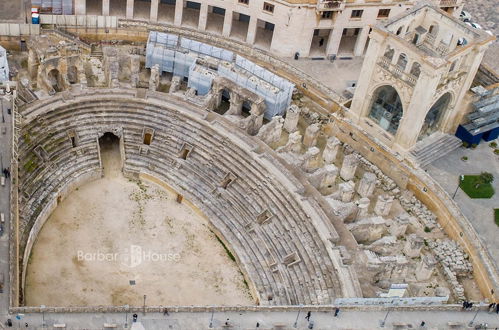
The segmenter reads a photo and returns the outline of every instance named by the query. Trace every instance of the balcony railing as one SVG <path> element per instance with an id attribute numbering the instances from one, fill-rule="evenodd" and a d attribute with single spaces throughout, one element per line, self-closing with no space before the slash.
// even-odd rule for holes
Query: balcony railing
<path id="1" fill-rule="evenodd" d="M 405 73 L 402 68 L 397 65 L 392 64 L 390 59 L 387 58 L 383 56 L 379 59 L 378 65 L 385 69 L 388 72 L 398 79 L 402 80 L 403 81 L 409 85 L 413 87 L 415 86 L 418 79 L 417 77 L 409 73 Z"/>
<path id="2" fill-rule="evenodd" d="M 459 2 L 456 0 L 440 0 L 440 7 L 452 7 L 457 6 L 457 2 Z"/>
<path id="3" fill-rule="evenodd" d="M 317 3 L 317 11 L 336 11 L 343 10 L 345 5 L 344 6 L 345 2 L 344 0 L 318 0 Z"/>

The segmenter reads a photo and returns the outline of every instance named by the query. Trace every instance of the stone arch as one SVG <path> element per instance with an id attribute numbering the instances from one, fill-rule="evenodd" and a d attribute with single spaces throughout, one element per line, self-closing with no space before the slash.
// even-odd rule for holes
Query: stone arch
<path id="1" fill-rule="evenodd" d="M 48 72 L 47 77 L 48 81 L 50 85 L 48 86 L 50 87 L 56 92 L 60 92 L 63 90 L 62 77 L 58 69 L 54 68 Z"/>
<path id="2" fill-rule="evenodd" d="M 418 140 L 424 139 L 440 129 L 441 123 L 445 113 L 448 107 L 451 102 L 452 96 L 450 92 L 446 92 L 440 96 L 427 113 L 418 137 Z"/>
<path id="3" fill-rule="evenodd" d="M 419 78 L 421 71 L 421 66 L 418 62 L 414 62 L 412 65 L 410 72 L 410 74 L 417 78 Z"/>
<path id="4" fill-rule="evenodd" d="M 385 51 L 384 56 L 386 58 L 391 61 L 393 59 L 395 52 L 394 48 L 393 48 L 388 45 Z"/>
<path id="5" fill-rule="evenodd" d="M 429 27 L 428 33 L 435 37 L 437 36 L 439 31 L 439 27 L 438 24 L 434 23 Z"/>
<path id="6" fill-rule="evenodd" d="M 372 120 L 382 128 L 394 136 L 398 129 L 403 113 L 403 108 L 402 101 L 397 91 L 394 87 L 385 84 L 380 86 L 375 89 L 371 100 L 368 115 L 371 120 Z"/>
<path id="7" fill-rule="evenodd" d="M 404 53 L 400 53 L 400 54 L 397 61 L 397 65 L 403 72 L 407 66 L 408 60 L 408 58 L 406 54 Z"/>
<path id="8" fill-rule="evenodd" d="M 78 83 L 78 70 L 76 66 L 74 65 L 72 65 L 68 67 L 68 71 L 67 73 L 68 77 L 68 81 L 71 85 L 72 84 Z"/>

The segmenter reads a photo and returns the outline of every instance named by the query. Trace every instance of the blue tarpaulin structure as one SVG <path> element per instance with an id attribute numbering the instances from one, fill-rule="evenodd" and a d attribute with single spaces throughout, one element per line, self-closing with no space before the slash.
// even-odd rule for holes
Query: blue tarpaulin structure
<path id="1" fill-rule="evenodd" d="M 479 86 L 472 89 L 473 92 L 478 95 L 478 100 L 473 103 L 473 107 L 474 111 L 467 115 L 468 123 L 459 126 L 455 135 L 463 141 L 471 145 L 475 144 L 475 145 L 479 144 L 481 140 L 490 141 L 497 139 L 499 136 L 499 87 L 489 90 Z"/>

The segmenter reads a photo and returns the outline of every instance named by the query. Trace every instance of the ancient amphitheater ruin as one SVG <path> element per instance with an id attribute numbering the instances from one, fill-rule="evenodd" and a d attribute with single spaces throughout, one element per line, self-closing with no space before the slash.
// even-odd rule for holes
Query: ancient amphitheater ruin
<path id="1" fill-rule="evenodd" d="M 453 199 L 421 166 L 457 146 L 453 134 L 467 112 L 462 104 L 469 101 L 469 87 L 499 79 L 479 65 L 483 54 L 494 38 L 468 26 L 428 1 L 407 6 L 406 10 L 362 32 L 362 45 L 355 45 L 355 54 L 366 48 L 358 85 L 342 93 L 294 66 L 288 54 L 278 54 L 279 22 L 269 48 L 233 36 L 223 22 L 220 34 L 201 28 L 205 6 L 210 9 L 208 20 L 220 11 L 202 2 L 199 26 L 187 26 L 176 18 L 199 8 L 189 4 L 169 22 L 162 22 L 157 12 L 143 19 L 134 16 L 133 1 L 126 1 L 122 18 L 108 1 L 76 1 L 73 12 L 41 14 L 41 25 L 19 25 L 20 35 L 0 33 L 2 44 L 11 51 L 6 77 L 0 85 L 9 108 L 11 146 L 9 211 L 1 209 L 9 218 L 9 271 L 5 273 L 9 314 L 21 323 L 43 313 L 43 326 L 67 326 L 45 321 L 46 314 L 61 315 L 126 313 L 125 329 L 132 325 L 131 315 L 135 313 L 211 313 L 211 321 L 204 328 L 239 329 L 230 319 L 213 322 L 215 312 L 298 312 L 294 329 L 307 311 L 333 313 L 341 311 L 459 311 L 463 302 L 472 301 L 479 307 L 498 301 L 499 279 L 496 264 L 477 233 Z M 293 322 L 266 322 L 261 323 L 268 329 L 292 329 Z M 388 313 L 379 325 L 351 324 L 339 328 L 384 328 Z M 440 149 L 424 149 L 422 143 L 437 136 Z M 124 326 L 113 319 L 99 328 Z M 153 261 L 144 250 L 162 254 Z M 466 326 L 451 319 L 447 326 Z M 401 321 L 392 327 L 413 327 Z M 314 326 L 309 317 L 303 328 Z M 160 1 L 160 10 L 172 3 Z M 102 8 L 95 17 L 88 12 Z M 310 0 L 314 11 L 321 6 Z M 447 31 L 453 31 L 446 45 Z"/>

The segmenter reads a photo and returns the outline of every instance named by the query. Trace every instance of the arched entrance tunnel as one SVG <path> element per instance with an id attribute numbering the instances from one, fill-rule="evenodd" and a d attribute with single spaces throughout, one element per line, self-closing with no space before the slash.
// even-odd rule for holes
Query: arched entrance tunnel
<path id="1" fill-rule="evenodd" d="M 192 205 L 162 183 L 131 179 L 123 176 L 120 151 L 120 138 L 111 133 L 106 133 L 98 139 L 104 175 L 101 179 L 82 185 L 62 200 L 43 226 L 34 245 L 27 270 L 25 297 L 27 306 L 73 306 L 122 305 L 141 306 L 145 294 L 149 305 L 250 305 L 254 302 L 246 282 L 231 254 L 212 231 L 207 219 Z"/>

